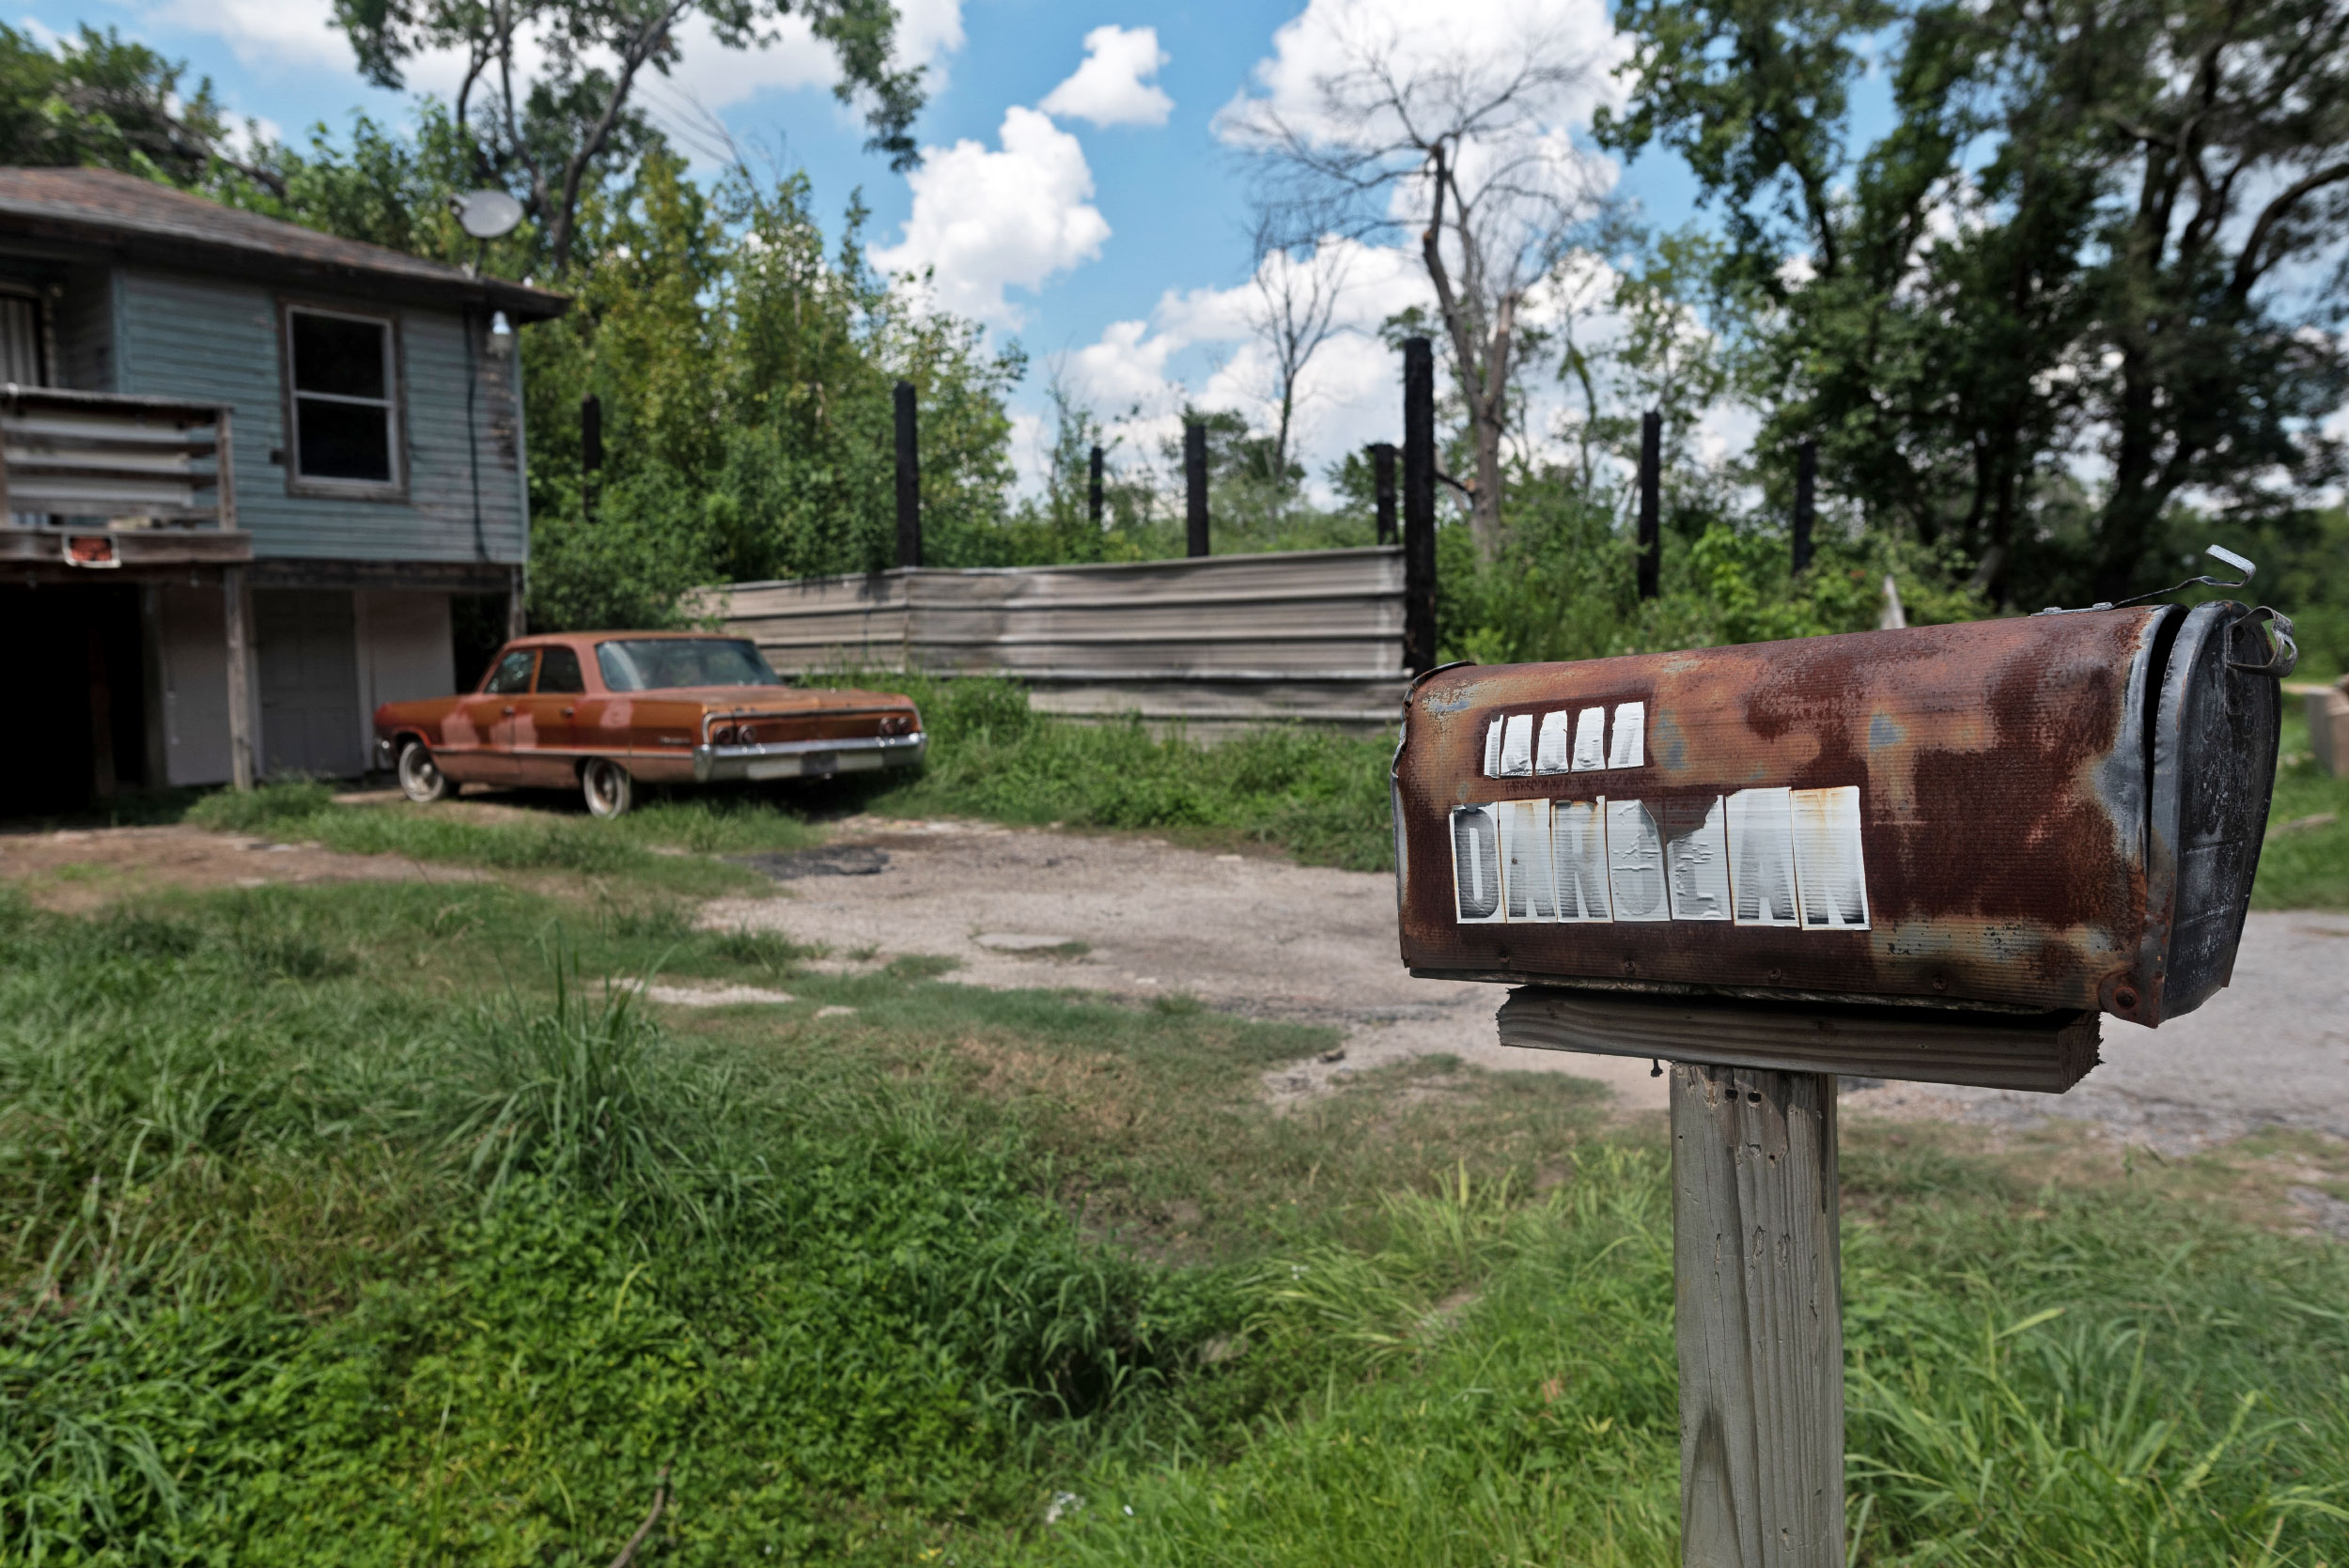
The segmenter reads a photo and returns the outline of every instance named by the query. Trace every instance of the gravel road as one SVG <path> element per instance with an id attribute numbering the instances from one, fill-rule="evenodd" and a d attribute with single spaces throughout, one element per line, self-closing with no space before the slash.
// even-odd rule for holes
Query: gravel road
<path id="1" fill-rule="evenodd" d="M 1606 1082 L 1627 1110 L 1660 1109 L 1663 1085 L 1642 1062 L 1502 1048 L 1491 1019 L 1503 993 L 1497 986 L 1413 980 L 1399 966 L 1391 877 L 1176 847 L 1159 840 L 942 822 L 907 823 L 856 817 L 822 850 L 775 863 L 791 897 L 718 902 L 704 916 L 710 924 L 780 929 L 847 953 L 945 955 L 960 961 L 954 978 L 988 986 L 1068 986 L 1133 997 L 1186 992 L 1222 1011 L 1334 1026 L 1345 1032 L 1342 1063 L 1303 1062 L 1268 1076 L 1275 1095 L 1311 1094 L 1335 1076 L 1410 1056 L 1444 1053 L 1485 1067 L 1567 1072 Z M 2061 1097 L 1895 1085 L 1851 1094 L 1852 1108 L 2012 1124 L 2051 1114 L 2090 1119 L 2132 1141 L 2186 1148 L 2270 1125 L 2307 1127 L 2349 1139 L 2349 914 L 2254 913 L 2230 990 L 2157 1032 L 2107 1019 L 2103 1066 Z"/>

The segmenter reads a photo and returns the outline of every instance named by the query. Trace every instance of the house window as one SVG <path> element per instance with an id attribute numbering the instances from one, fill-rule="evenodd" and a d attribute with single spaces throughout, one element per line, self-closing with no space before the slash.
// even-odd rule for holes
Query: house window
<path id="1" fill-rule="evenodd" d="M 299 483 L 334 488 L 387 489 L 400 485 L 396 364 L 392 323 L 382 318 L 304 308 L 288 308 L 287 321 L 293 435 L 290 453 L 291 476 Z"/>

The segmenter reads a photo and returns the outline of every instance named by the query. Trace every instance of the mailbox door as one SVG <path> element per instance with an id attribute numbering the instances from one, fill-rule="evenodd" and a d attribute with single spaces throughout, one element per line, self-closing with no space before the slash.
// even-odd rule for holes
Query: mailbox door
<path id="1" fill-rule="evenodd" d="M 2230 982 L 2264 834 L 2279 740 L 2281 695 L 2279 680 L 2246 668 L 2267 662 L 2263 635 L 2242 604 L 2219 601 L 2186 611 L 2166 660 L 2153 727 L 2153 774 L 2147 865 L 2148 921 L 2139 971 L 2155 980 L 2136 1017 L 2148 1025 L 2190 1011 Z"/>

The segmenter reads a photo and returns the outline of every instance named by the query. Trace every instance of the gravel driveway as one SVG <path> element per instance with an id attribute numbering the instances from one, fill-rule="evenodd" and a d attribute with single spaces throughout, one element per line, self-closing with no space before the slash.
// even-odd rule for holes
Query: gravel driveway
<path id="1" fill-rule="evenodd" d="M 1501 1048 L 1492 1020 L 1501 986 L 1411 979 L 1399 965 L 1391 877 L 1292 864 L 1282 858 L 1211 854 L 1154 840 L 948 822 L 910 823 L 859 817 L 845 824 L 826 849 L 772 862 L 791 897 L 718 902 L 704 916 L 710 924 L 779 929 L 846 955 L 941 955 L 960 961 L 952 977 L 982 986 L 1066 986 L 1134 997 L 1188 992 L 1221 1011 L 1335 1026 L 1345 1032 L 1344 1061 L 1301 1063 L 1269 1076 L 1268 1090 L 1284 1097 L 1314 1093 L 1337 1075 L 1415 1055 L 1445 1053 L 1486 1067 L 1566 1072 L 1608 1083 L 1626 1110 L 1660 1109 L 1664 1093 L 1643 1062 Z M 2349 914 L 2253 913 L 2230 990 L 2156 1032 L 2108 1018 L 2103 1066 L 2061 1097 L 1895 1085 L 1851 1094 L 1853 1109 L 2015 1123 L 2050 1114 L 2088 1118 L 2130 1140 L 2184 1148 L 2267 1126 L 2303 1126 L 2349 1139 Z"/>

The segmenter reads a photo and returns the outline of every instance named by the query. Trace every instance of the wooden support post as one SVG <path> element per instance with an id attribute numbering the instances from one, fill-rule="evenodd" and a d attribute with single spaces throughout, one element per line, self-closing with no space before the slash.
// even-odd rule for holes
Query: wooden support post
<path id="1" fill-rule="evenodd" d="M 894 386 L 896 565 L 900 567 L 917 567 L 923 565 L 923 545 L 921 528 L 916 390 L 911 382 L 899 380 Z"/>
<path id="2" fill-rule="evenodd" d="M 1203 422 L 1190 421 L 1185 424 L 1184 437 L 1187 538 L 1187 554 L 1191 557 L 1205 557 L 1210 553 L 1207 471 L 1206 432 Z"/>
<path id="3" fill-rule="evenodd" d="M 222 568 L 226 637 L 226 659 L 232 786 L 239 791 L 249 791 L 255 784 L 257 729 L 251 655 L 251 605 L 245 567 L 234 566 Z"/>
<path id="4" fill-rule="evenodd" d="M 1377 544 L 1394 544 L 1397 535 L 1397 504 L 1395 464 L 1397 448 L 1390 442 L 1376 442 L 1369 447 L 1373 467 Z"/>
<path id="5" fill-rule="evenodd" d="M 1792 536 L 1792 568 L 1798 573 L 1807 568 L 1812 559 L 1817 452 L 1815 441 L 1805 440 L 1799 445 Z"/>
<path id="6" fill-rule="evenodd" d="M 1686 1568 L 1841 1568 L 1844 1561 L 1843 1420 L 1836 1079 L 1832 1075 L 1675 1063 L 1671 1071 L 1675 1292 L 1682 1452 L 1682 1560 Z"/>
<path id="7" fill-rule="evenodd" d="M 506 638 L 510 641 L 527 635 L 527 602 L 525 568 L 521 565 L 509 567 Z"/>
<path id="8" fill-rule="evenodd" d="M 1405 572 L 1404 665 L 1415 675 L 1435 667 L 1437 657 L 1435 515 L 1436 458 L 1434 432 L 1434 376 L 1431 342 L 1417 336 L 1404 340 L 1402 482 L 1403 533 Z"/>
<path id="9" fill-rule="evenodd" d="M 1090 448 L 1087 502 L 1089 524 L 1097 533 L 1103 528 L 1105 508 L 1105 452 L 1102 446 L 1096 444 Z"/>
<path id="10" fill-rule="evenodd" d="M 1660 590 L 1660 414 L 1653 410 L 1642 416 L 1639 480 L 1637 592 L 1640 599 L 1654 599 Z"/>

